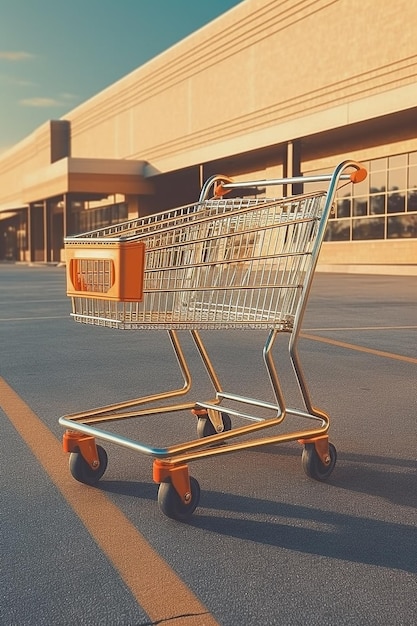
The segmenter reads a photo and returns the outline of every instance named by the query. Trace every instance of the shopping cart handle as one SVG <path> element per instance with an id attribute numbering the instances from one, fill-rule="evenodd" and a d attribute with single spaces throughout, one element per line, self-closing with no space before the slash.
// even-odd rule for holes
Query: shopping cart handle
<path id="1" fill-rule="evenodd" d="M 213 188 L 214 198 L 220 199 L 232 189 L 253 187 L 263 187 L 273 185 L 303 184 L 323 182 L 332 180 L 334 175 L 337 174 L 337 180 L 349 181 L 355 184 L 361 182 L 367 178 L 367 170 L 358 163 L 351 161 L 345 161 L 337 168 L 333 174 L 311 175 L 302 175 L 286 178 L 257 180 L 234 182 L 233 179 L 223 175 L 217 175 L 208 179 L 202 188 L 200 195 L 200 200 L 206 199 L 208 194 L 209 189 Z M 347 167 L 351 167 L 355 168 L 353 172 L 349 173 L 342 173 Z"/>
<path id="2" fill-rule="evenodd" d="M 367 175 L 367 170 L 363 167 L 358 167 L 360 168 L 356 170 L 350 174 L 350 178 L 351 182 L 355 184 L 361 182 L 366 179 Z"/>
<path id="3" fill-rule="evenodd" d="M 224 181 L 220 181 L 219 183 L 215 184 L 214 189 L 214 197 L 217 198 L 221 198 L 232 190 L 231 188 L 225 188 L 224 183 Z M 229 184 L 233 182 L 232 179 L 228 179 L 227 181 Z"/>

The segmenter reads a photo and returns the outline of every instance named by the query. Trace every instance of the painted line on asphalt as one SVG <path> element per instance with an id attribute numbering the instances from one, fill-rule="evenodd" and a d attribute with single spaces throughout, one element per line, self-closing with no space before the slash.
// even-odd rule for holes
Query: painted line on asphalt
<path id="1" fill-rule="evenodd" d="M 0 406 L 22 438 L 68 503 L 84 524 L 88 531 L 118 572 L 138 603 L 154 623 L 168 622 L 174 626 L 189 626 L 197 623 L 202 626 L 219 626 L 217 622 L 207 609 L 172 569 L 151 546 L 136 528 L 106 496 L 101 490 L 78 484 L 70 475 L 61 446 L 57 439 L 39 418 L 11 387 L 0 376 Z"/>
<path id="2" fill-rule="evenodd" d="M 317 332 L 340 331 L 367 331 L 371 330 L 374 331 L 401 330 L 417 330 L 417 325 L 398 325 L 394 326 L 380 326 L 348 327 L 334 327 L 316 328 L 312 328 L 304 329 L 308 332 Z"/>
<path id="3" fill-rule="evenodd" d="M 70 319 L 70 317 L 67 313 L 67 315 L 55 316 L 42 316 L 34 317 L 36 316 L 20 317 L 4 318 L 0 318 L 0 323 L 3 322 L 13 322 L 30 321 L 34 321 L 34 320 L 38 321 L 56 319 L 63 319 L 67 318 Z"/>
<path id="4" fill-rule="evenodd" d="M 410 357 L 406 356 L 374 349 L 344 342 L 328 338 L 308 334 L 303 332 L 300 336 L 305 339 L 316 341 L 348 349 L 366 353 L 381 357 L 417 364 L 417 358 Z"/>

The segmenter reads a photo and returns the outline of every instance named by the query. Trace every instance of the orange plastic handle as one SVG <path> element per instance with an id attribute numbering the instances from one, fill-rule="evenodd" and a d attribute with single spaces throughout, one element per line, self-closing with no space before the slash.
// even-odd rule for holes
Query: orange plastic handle
<path id="1" fill-rule="evenodd" d="M 367 171 L 364 167 L 361 167 L 350 174 L 350 179 L 353 184 L 361 182 L 366 179 L 367 175 Z"/>
<path id="2" fill-rule="evenodd" d="M 224 185 L 224 182 L 231 183 L 233 182 L 232 179 L 228 179 L 225 181 L 219 181 L 221 182 L 215 184 L 214 189 L 214 197 L 216 198 L 220 198 L 227 194 L 228 193 L 230 193 L 231 189 L 225 189 L 223 185 Z"/>

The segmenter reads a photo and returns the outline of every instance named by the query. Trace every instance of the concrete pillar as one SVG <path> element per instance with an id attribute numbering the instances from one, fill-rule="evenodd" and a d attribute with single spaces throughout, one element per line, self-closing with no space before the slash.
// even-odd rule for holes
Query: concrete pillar
<path id="1" fill-rule="evenodd" d="M 140 206 L 139 197 L 138 195 L 127 195 L 126 194 L 125 199 L 128 209 L 128 219 L 133 219 L 137 217 L 139 217 Z"/>
<path id="2" fill-rule="evenodd" d="M 301 144 L 300 140 L 294 140 L 287 143 L 287 148 L 285 166 L 286 173 L 285 174 L 286 177 L 296 177 L 301 175 Z M 294 195 L 303 193 L 304 187 L 302 183 L 296 183 L 291 186 L 291 190 L 287 189 L 287 193 L 290 193 Z"/>

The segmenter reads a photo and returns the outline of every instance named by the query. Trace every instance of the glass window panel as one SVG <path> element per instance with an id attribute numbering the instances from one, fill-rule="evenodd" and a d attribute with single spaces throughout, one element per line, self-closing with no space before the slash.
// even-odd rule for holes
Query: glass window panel
<path id="1" fill-rule="evenodd" d="M 385 198 L 386 198 L 385 194 L 377 194 L 379 195 L 370 196 L 369 200 L 370 206 L 370 213 L 371 215 L 378 214 L 384 214 L 385 212 Z"/>
<path id="2" fill-rule="evenodd" d="M 325 234 L 325 241 L 346 241 L 350 240 L 351 220 L 335 220 L 328 223 Z"/>
<path id="3" fill-rule="evenodd" d="M 363 197 L 359 198 L 354 198 L 353 201 L 353 215 L 356 216 L 362 216 L 367 215 L 367 208 L 368 202 L 366 197 Z"/>
<path id="4" fill-rule="evenodd" d="M 357 219 L 353 220 L 353 227 L 352 240 L 384 239 L 384 225 L 385 217 L 379 218 L 371 218 Z"/>
<path id="5" fill-rule="evenodd" d="M 411 189 L 416 188 L 417 190 L 417 166 L 410 166 L 408 172 L 408 188 Z"/>
<path id="6" fill-rule="evenodd" d="M 406 168 L 407 166 L 407 154 L 400 154 L 402 155 L 398 155 L 389 157 L 388 162 L 389 168 Z"/>
<path id="7" fill-rule="evenodd" d="M 387 212 L 390 213 L 405 212 L 405 195 L 395 192 L 388 194 L 387 200 Z"/>
<path id="8" fill-rule="evenodd" d="M 408 212 L 417 211 L 417 189 L 412 191 L 408 193 L 408 199 L 407 210 Z"/>
<path id="9" fill-rule="evenodd" d="M 380 159 L 371 160 L 370 162 L 370 172 L 384 171 L 387 170 L 387 158 L 382 158 Z"/>
<path id="10" fill-rule="evenodd" d="M 386 171 L 378 172 L 370 173 L 369 178 L 369 183 L 370 193 L 375 193 L 383 191 L 386 191 Z"/>
<path id="11" fill-rule="evenodd" d="M 409 164 L 412 165 L 417 165 L 417 152 L 414 152 L 409 154 Z"/>
<path id="12" fill-rule="evenodd" d="M 369 183 L 368 177 L 364 179 L 366 180 L 351 185 L 352 193 L 353 196 L 367 195 L 369 191 L 368 187 Z"/>
<path id="13" fill-rule="evenodd" d="M 351 200 L 350 196 L 345 198 L 337 200 L 336 209 L 336 214 L 338 218 L 350 217 L 351 215 Z"/>
<path id="14" fill-rule="evenodd" d="M 402 190 L 406 189 L 407 181 L 407 169 L 404 167 L 403 169 L 393 170 L 388 171 L 388 191 Z"/>
<path id="15" fill-rule="evenodd" d="M 412 238 L 417 237 L 417 214 L 415 215 L 393 216 L 388 218 L 388 238 Z"/>

